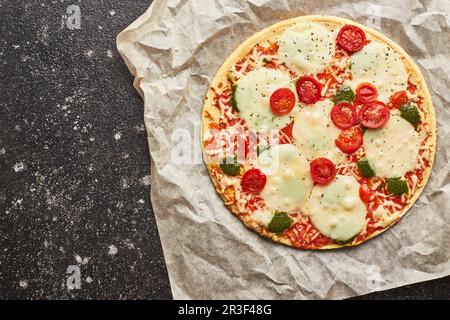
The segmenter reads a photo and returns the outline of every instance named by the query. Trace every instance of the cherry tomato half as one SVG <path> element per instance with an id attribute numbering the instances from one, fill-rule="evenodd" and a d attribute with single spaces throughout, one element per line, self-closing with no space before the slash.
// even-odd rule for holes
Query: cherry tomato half
<path id="1" fill-rule="evenodd" d="M 357 114 L 354 107 L 351 103 L 347 102 L 338 102 L 331 110 L 330 116 L 333 122 L 338 128 L 343 129 L 349 128 L 358 123 L 358 119 Z"/>
<path id="2" fill-rule="evenodd" d="M 363 142 L 363 134 L 361 129 L 358 125 L 350 128 L 342 130 L 339 135 L 335 142 L 336 146 L 341 150 L 346 153 L 352 153 L 359 149 Z"/>
<path id="3" fill-rule="evenodd" d="M 288 88 L 280 88 L 273 92 L 270 98 L 270 107 L 273 114 L 280 116 L 288 114 L 295 106 L 295 94 Z"/>
<path id="4" fill-rule="evenodd" d="M 371 84 L 366 82 L 358 85 L 356 89 L 356 100 L 361 103 L 367 103 L 376 99 L 378 93 L 376 87 Z"/>
<path id="5" fill-rule="evenodd" d="M 366 183 L 362 183 L 360 186 L 359 191 L 359 195 L 361 199 L 364 203 L 368 203 L 369 202 L 372 195 L 372 192 L 368 185 Z"/>
<path id="6" fill-rule="evenodd" d="M 310 162 L 310 171 L 312 179 L 315 183 L 321 185 L 325 185 L 331 182 L 334 178 L 336 174 L 336 167 L 333 162 L 326 158 L 316 158 Z"/>
<path id="7" fill-rule="evenodd" d="M 241 185 L 244 192 L 251 193 L 258 193 L 262 191 L 266 183 L 267 178 L 265 174 L 258 169 L 256 167 L 245 172 L 241 180 Z"/>
<path id="8" fill-rule="evenodd" d="M 296 85 L 296 89 L 298 97 L 300 101 L 306 104 L 313 104 L 318 101 L 321 97 L 321 86 L 319 82 L 315 78 L 311 76 L 301 76 L 297 81 Z"/>
<path id="9" fill-rule="evenodd" d="M 342 48 L 349 53 L 353 53 L 358 51 L 363 48 L 366 42 L 366 36 L 363 30 L 357 26 L 351 25 L 344 25 L 340 30 L 337 37 L 337 41 Z"/>
<path id="10" fill-rule="evenodd" d="M 374 129 L 382 127 L 386 124 L 390 117 L 390 112 L 384 103 L 375 100 L 363 105 L 359 112 L 360 123 L 367 128 Z"/>
<path id="11" fill-rule="evenodd" d="M 408 103 L 409 100 L 406 91 L 399 91 L 390 97 L 390 103 L 391 103 L 393 108 L 400 109 L 404 104 Z"/>

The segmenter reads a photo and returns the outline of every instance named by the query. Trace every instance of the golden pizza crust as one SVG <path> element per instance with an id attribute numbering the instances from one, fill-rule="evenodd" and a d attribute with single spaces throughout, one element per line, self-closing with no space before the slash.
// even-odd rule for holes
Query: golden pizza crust
<path id="1" fill-rule="evenodd" d="M 307 21 L 319 23 L 328 28 L 339 28 L 346 24 L 350 24 L 355 25 L 363 29 L 365 33 L 380 42 L 388 45 L 398 52 L 404 59 L 404 63 L 410 77 L 410 81 L 417 86 L 416 91 L 423 99 L 423 106 L 427 113 L 427 121 L 430 125 L 431 129 L 430 158 L 428 167 L 424 170 L 422 182 L 418 187 L 415 193 L 410 199 L 408 205 L 404 207 L 398 215 L 398 218 L 389 225 L 382 229 L 376 231 L 366 238 L 355 243 L 335 244 L 327 245 L 313 250 L 334 249 L 358 245 L 380 234 L 399 221 L 402 216 L 411 208 L 422 192 L 429 178 L 435 157 L 436 145 L 436 122 L 435 113 L 430 94 L 422 74 L 420 70 L 406 52 L 397 44 L 379 32 L 350 20 L 332 16 L 320 15 L 311 15 L 285 20 L 266 28 L 250 37 L 239 46 L 226 60 L 217 72 L 210 84 L 208 88 L 202 113 L 202 149 L 204 149 L 204 134 L 210 123 L 214 122 L 218 122 L 219 112 L 218 108 L 213 105 L 214 92 L 211 88 L 217 88 L 220 83 L 227 83 L 228 74 L 230 69 L 234 65 L 248 53 L 254 46 L 260 42 L 273 39 L 280 35 L 288 28 L 298 22 L 303 21 Z M 272 240 L 287 245 L 292 246 L 291 241 L 284 235 L 270 232 L 255 222 L 247 215 L 240 214 L 236 206 L 228 204 L 234 195 L 227 195 L 219 185 L 218 181 L 213 176 L 213 165 L 207 165 L 212 180 L 216 190 L 224 201 L 226 205 L 247 227 Z M 204 115 L 208 112 L 211 118 Z"/>

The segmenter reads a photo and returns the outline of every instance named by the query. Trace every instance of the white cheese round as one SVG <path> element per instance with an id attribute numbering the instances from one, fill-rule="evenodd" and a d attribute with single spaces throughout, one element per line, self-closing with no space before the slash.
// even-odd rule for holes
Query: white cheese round
<path id="1" fill-rule="evenodd" d="M 280 36 L 278 41 L 279 47 L 278 59 L 285 64 L 298 74 L 315 74 L 322 70 L 331 63 L 335 54 L 336 38 L 335 34 L 319 24 L 304 21 L 300 22 L 289 28 Z"/>
<path id="2" fill-rule="evenodd" d="M 341 131 L 333 124 L 330 116 L 330 112 L 333 106 L 330 100 L 320 101 L 313 105 L 302 107 L 294 118 L 293 134 L 294 142 L 297 147 L 305 157 L 309 160 L 320 157 L 326 157 L 336 164 L 345 160 L 345 154 L 335 146 L 335 141 Z"/>
<path id="3" fill-rule="evenodd" d="M 287 143 L 282 145 L 276 145 L 265 151 L 259 156 L 256 166 L 267 176 L 267 182 L 261 194 L 268 209 L 289 212 L 296 212 L 301 211 L 313 187 L 313 183 L 310 175 L 309 164 L 307 160 L 301 155 L 299 150 L 293 145 Z"/>
<path id="4" fill-rule="evenodd" d="M 378 91 L 378 101 L 388 102 L 389 98 L 396 92 L 407 89 L 408 75 L 401 56 L 390 47 L 373 40 L 361 50 L 353 54 L 351 57 L 353 80 L 346 83 L 355 89 L 357 85 L 363 82 L 368 82 L 374 85 Z"/>
<path id="5" fill-rule="evenodd" d="M 359 197 L 359 189 L 360 185 L 353 176 L 346 176 L 338 175 L 333 182 L 325 186 L 316 185 L 312 191 L 311 195 L 306 205 L 306 212 L 310 217 L 312 223 L 322 234 L 338 241 L 345 241 L 350 239 L 363 230 L 366 222 L 366 207 Z"/>
<path id="6" fill-rule="evenodd" d="M 367 130 L 364 136 L 364 146 L 365 154 L 370 166 L 378 177 L 392 178 L 403 177 L 409 171 L 413 170 L 417 161 L 421 141 L 420 136 L 414 129 L 412 125 L 397 114 L 391 114 L 391 117 L 385 126 L 376 130 Z"/>
<path id="7" fill-rule="evenodd" d="M 272 113 L 270 107 L 270 98 L 273 92 L 280 88 L 290 88 L 295 93 L 295 86 L 288 73 L 279 70 L 264 68 L 260 68 L 250 72 L 238 80 L 235 96 L 241 119 L 244 119 L 249 128 L 255 130 L 262 129 L 266 130 L 275 129 L 281 129 L 285 127 L 292 121 L 291 114 L 295 112 L 295 106 L 291 113 L 283 116 L 277 116 Z"/>

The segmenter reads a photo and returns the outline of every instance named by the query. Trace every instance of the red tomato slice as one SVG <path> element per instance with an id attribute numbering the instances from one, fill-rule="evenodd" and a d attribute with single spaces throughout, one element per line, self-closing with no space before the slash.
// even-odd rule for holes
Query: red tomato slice
<path id="1" fill-rule="evenodd" d="M 266 175 L 258 169 L 254 168 L 245 172 L 243 176 L 242 175 L 241 185 L 244 192 L 251 193 L 260 193 L 263 189 L 266 183 Z"/>
<path id="2" fill-rule="evenodd" d="M 270 98 L 270 107 L 273 114 L 280 116 L 288 114 L 295 106 L 295 95 L 290 89 L 286 88 L 280 88 L 273 92 Z"/>
<path id="3" fill-rule="evenodd" d="M 357 114 L 354 107 L 351 103 L 347 102 L 339 102 L 332 108 L 330 116 L 333 122 L 338 128 L 343 129 L 349 128 L 358 123 L 358 119 Z"/>
<path id="4" fill-rule="evenodd" d="M 360 123 L 367 128 L 374 129 L 382 127 L 386 124 L 390 117 L 390 112 L 384 103 L 375 100 L 363 105 L 359 112 Z"/>
<path id="5" fill-rule="evenodd" d="M 333 162 L 326 158 L 318 158 L 310 161 L 310 171 L 312 179 L 315 183 L 321 185 L 325 185 L 331 182 L 334 178 L 336 174 L 336 167 Z"/>
<path id="6" fill-rule="evenodd" d="M 293 139 L 293 135 L 292 132 L 294 121 L 291 122 L 291 123 L 282 129 L 280 130 L 279 139 L 279 144 L 287 144 L 292 143 Z"/>
<path id="7" fill-rule="evenodd" d="M 372 192 L 369 187 L 366 183 L 362 183 L 360 186 L 359 191 L 359 195 L 361 199 L 364 203 L 368 203 L 369 202 L 372 195 Z"/>
<path id="8" fill-rule="evenodd" d="M 346 153 L 352 153 L 359 149 L 363 142 L 363 134 L 361 129 L 359 126 L 355 126 L 341 131 L 338 137 L 335 141 L 336 146 L 341 150 Z"/>
<path id="9" fill-rule="evenodd" d="M 300 101 L 306 104 L 312 104 L 318 101 L 321 97 L 321 86 L 319 82 L 315 78 L 311 76 L 301 76 L 297 81 L 296 85 L 296 89 L 298 97 Z"/>
<path id="10" fill-rule="evenodd" d="M 376 99 L 378 93 L 376 87 L 371 84 L 366 82 L 358 85 L 356 89 L 356 100 L 361 103 L 367 103 Z"/>
<path id="11" fill-rule="evenodd" d="M 399 91 L 390 97 L 390 103 L 391 103 L 393 108 L 400 109 L 404 104 L 408 103 L 409 100 L 406 91 Z"/>
<path id="12" fill-rule="evenodd" d="M 344 25 L 340 30 L 337 37 L 337 41 L 342 48 L 349 53 L 353 53 L 362 49 L 366 42 L 366 36 L 363 30 L 357 26 L 351 25 Z"/>

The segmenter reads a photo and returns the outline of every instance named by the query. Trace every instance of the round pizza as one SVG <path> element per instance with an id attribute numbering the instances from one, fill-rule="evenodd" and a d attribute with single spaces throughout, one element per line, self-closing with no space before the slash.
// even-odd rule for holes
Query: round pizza
<path id="1" fill-rule="evenodd" d="M 386 37 L 371 29 L 351 21 L 331 16 L 302 16 L 275 24 L 255 34 L 243 43 L 228 57 L 211 82 L 206 95 L 202 115 L 202 144 L 203 156 L 214 185 L 227 207 L 249 228 L 277 242 L 303 249 L 330 249 L 360 244 L 383 232 L 398 221 L 414 203 L 422 191 L 430 174 L 436 149 L 436 120 L 429 92 L 419 69 L 403 49 Z"/>

